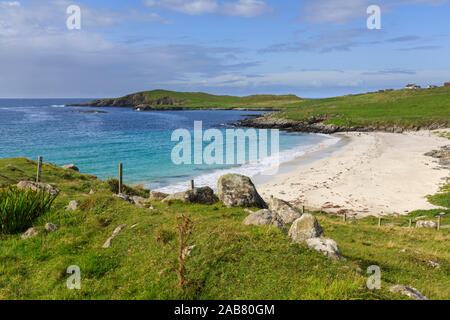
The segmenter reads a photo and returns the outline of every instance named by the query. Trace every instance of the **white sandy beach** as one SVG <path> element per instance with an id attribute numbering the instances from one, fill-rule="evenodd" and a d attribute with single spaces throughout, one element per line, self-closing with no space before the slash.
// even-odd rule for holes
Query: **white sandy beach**
<path id="1" fill-rule="evenodd" d="M 348 133 L 335 135 L 349 138 L 350 142 L 340 149 L 334 152 L 328 157 L 306 164 L 301 158 L 297 159 L 297 166 L 291 171 L 277 175 L 271 181 L 257 186 L 258 191 L 267 201 L 271 195 L 298 205 L 304 205 L 308 208 L 315 209 L 321 209 L 328 212 L 338 212 L 344 210 L 351 214 L 362 216 L 395 213 L 404 214 L 417 209 L 431 209 L 436 207 L 427 202 L 426 195 L 436 193 L 449 175 L 449 170 L 440 168 L 435 158 L 425 156 L 424 153 L 449 144 L 448 139 L 442 138 L 429 131 L 421 131 L 412 133 L 399 134 L 381 133 Z"/>

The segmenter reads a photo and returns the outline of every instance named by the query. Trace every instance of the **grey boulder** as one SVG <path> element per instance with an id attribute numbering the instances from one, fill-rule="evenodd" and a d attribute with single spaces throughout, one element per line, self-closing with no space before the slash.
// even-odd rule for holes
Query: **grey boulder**
<path id="1" fill-rule="evenodd" d="M 33 182 L 34 181 L 22 181 L 17 184 L 17 188 L 22 189 L 27 189 L 35 191 L 45 190 L 45 192 L 49 193 L 52 195 L 57 195 L 59 192 L 59 190 L 53 186 L 49 184 Z"/>
<path id="2" fill-rule="evenodd" d="M 78 172 L 79 170 L 80 169 L 73 164 L 68 164 L 70 165 L 65 165 L 61 167 L 65 170 L 72 170 Z"/>
<path id="3" fill-rule="evenodd" d="M 437 228 L 437 223 L 435 221 L 427 220 L 420 220 L 416 222 L 416 228 Z"/>
<path id="4" fill-rule="evenodd" d="M 32 227 L 31 226 L 23 235 L 22 233 L 21 239 L 23 240 L 34 237 L 35 236 L 39 234 L 39 229 Z"/>
<path id="5" fill-rule="evenodd" d="M 341 256 L 337 243 L 333 240 L 328 238 L 323 237 L 319 237 L 317 238 L 307 239 L 306 244 L 311 248 L 317 251 L 322 253 L 329 258 L 335 260 L 344 260 L 346 259 Z"/>
<path id="6" fill-rule="evenodd" d="M 283 231 L 284 233 L 285 229 L 285 226 L 283 221 L 281 217 L 275 213 L 274 213 L 267 209 L 263 209 L 256 212 L 252 213 L 245 218 L 243 222 L 244 225 L 267 226 L 272 226 L 277 228 Z"/>
<path id="7" fill-rule="evenodd" d="M 247 177 L 242 175 L 236 174 L 227 174 L 220 177 L 218 183 L 218 195 L 220 200 L 228 207 L 255 207 L 263 209 L 267 209 L 268 207 L 257 191 L 254 185 L 251 180 Z"/>
<path id="8" fill-rule="evenodd" d="M 269 203 L 269 207 L 272 212 L 276 212 L 283 220 L 285 224 L 287 224 L 291 223 L 302 216 L 301 212 L 299 210 L 289 203 L 283 200 L 273 197 L 272 196 Z"/>
<path id="9" fill-rule="evenodd" d="M 299 218 L 294 221 L 290 229 L 288 234 L 292 241 L 296 243 L 300 243 L 304 242 L 309 239 L 316 238 L 324 236 L 323 230 L 317 220 L 313 215 L 305 213 Z"/>
<path id="10" fill-rule="evenodd" d="M 185 191 L 172 194 L 163 199 L 163 202 L 166 202 L 170 200 L 179 200 L 187 203 L 191 203 L 211 205 L 217 203 L 218 199 L 213 190 L 209 187 L 203 187 L 199 188 L 196 188 Z"/>
<path id="11" fill-rule="evenodd" d="M 425 296 L 415 288 L 402 285 L 394 285 L 390 287 L 389 286 L 389 290 L 394 293 L 399 293 L 407 296 L 415 300 L 428 300 L 426 296 Z"/>

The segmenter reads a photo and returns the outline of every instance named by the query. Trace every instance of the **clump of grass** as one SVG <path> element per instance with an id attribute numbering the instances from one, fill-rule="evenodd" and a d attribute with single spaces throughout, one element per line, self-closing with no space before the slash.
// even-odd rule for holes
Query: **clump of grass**
<path id="1" fill-rule="evenodd" d="M 0 233 L 13 233 L 22 231 L 31 226 L 34 219 L 43 214 L 49 211 L 56 197 L 47 193 L 43 190 L 38 191 L 18 189 L 17 188 L 0 189 Z"/>
<path id="2" fill-rule="evenodd" d="M 141 186 L 138 186 L 132 187 L 124 184 L 122 187 L 122 193 L 126 194 L 130 196 L 140 196 L 146 198 L 150 197 L 149 196 L 149 190 L 146 189 Z M 105 181 L 108 186 L 110 191 L 116 194 L 119 193 L 119 183 L 118 179 L 112 178 L 109 179 Z"/>

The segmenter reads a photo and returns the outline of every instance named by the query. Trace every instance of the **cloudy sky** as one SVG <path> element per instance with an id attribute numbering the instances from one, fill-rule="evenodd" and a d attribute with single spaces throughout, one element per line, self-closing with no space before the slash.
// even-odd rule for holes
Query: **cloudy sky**
<path id="1" fill-rule="evenodd" d="M 283 94 L 292 93 L 304 97 L 324 97 L 389 88 L 399 88 L 409 83 L 442 85 L 443 81 L 450 81 L 450 0 L 298 0 L 91 0 L 36 0 L 0 1 L 0 98 L 77 97 L 114 97 L 134 92 L 159 88 L 184 91 L 203 91 L 211 93 L 241 95 L 266 93 Z M 66 27 L 67 9 L 71 4 L 81 7 L 81 30 L 70 30 Z M 366 23 L 368 6 L 376 4 L 381 8 L 381 30 L 368 30 Z"/>

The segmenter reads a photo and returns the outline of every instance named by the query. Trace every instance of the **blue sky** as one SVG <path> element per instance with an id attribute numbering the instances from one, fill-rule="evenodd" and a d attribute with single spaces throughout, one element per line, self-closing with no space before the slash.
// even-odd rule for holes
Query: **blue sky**
<path id="1" fill-rule="evenodd" d="M 268 93 L 279 94 L 296 94 L 303 97 L 323 97 L 370 91 L 386 88 L 400 88 L 409 83 L 442 85 L 443 81 L 450 81 L 450 0 L 307 0 L 303 1 L 269 0 L 97 0 L 93 1 L 43 0 L 0 1 L 0 97 L 113 97 L 139 91 L 159 88 L 184 91 L 202 91 L 217 94 L 243 95 Z M 81 7 L 81 30 L 68 30 L 66 8 L 73 3 Z M 381 7 L 381 30 L 369 30 L 365 24 L 369 15 L 365 12 L 370 4 Z"/>

